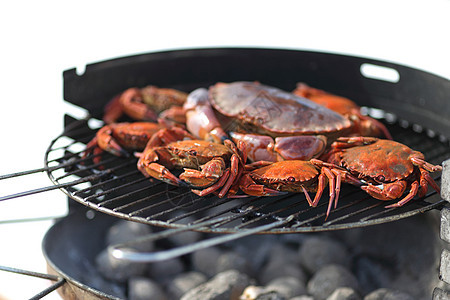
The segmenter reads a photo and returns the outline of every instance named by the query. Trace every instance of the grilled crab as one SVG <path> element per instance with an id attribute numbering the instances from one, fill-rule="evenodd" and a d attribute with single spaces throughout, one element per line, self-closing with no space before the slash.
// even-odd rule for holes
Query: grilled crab
<path id="1" fill-rule="evenodd" d="M 243 170 L 246 158 L 245 155 L 245 144 L 239 142 L 238 147 L 228 139 L 222 144 L 210 142 L 202 140 L 183 140 L 182 135 L 175 138 L 167 138 L 167 133 L 170 133 L 171 129 L 163 129 L 160 133 L 156 135 L 151 139 L 142 153 L 137 155 L 139 158 L 137 166 L 140 171 L 147 177 L 152 177 L 172 185 L 181 186 L 189 185 L 203 190 L 194 189 L 193 192 L 201 196 L 207 195 L 221 189 L 219 193 L 219 197 L 223 197 L 239 177 Z M 169 169 L 185 169 L 178 179 Z"/>
<path id="2" fill-rule="evenodd" d="M 327 139 L 333 140 L 349 131 L 352 123 L 342 116 L 326 108 L 311 101 L 273 87 L 263 85 L 257 82 L 243 82 L 223 83 L 219 82 L 209 88 L 209 104 L 214 110 L 213 116 L 218 119 L 213 121 L 201 119 L 205 124 L 196 123 L 198 127 L 197 132 L 204 131 L 218 130 L 216 125 L 209 127 L 207 125 L 218 123 L 221 127 L 228 132 L 235 142 L 239 140 L 246 141 L 249 159 L 256 161 L 262 160 L 269 161 L 278 161 L 288 159 L 299 159 L 306 160 L 319 155 L 323 152 L 327 144 Z M 187 116 L 188 130 L 191 119 Z M 205 97 L 205 91 L 201 97 Z"/>
<path id="3" fill-rule="evenodd" d="M 352 123 L 350 135 L 361 136 L 379 137 L 383 135 L 388 139 L 392 140 L 392 137 L 387 128 L 380 122 L 370 117 L 361 114 L 361 108 L 354 102 L 350 99 L 332 94 L 322 90 L 311 87 L 304 83 L 298 83 L 296 89 L 292 92 L 297 95 L 308 99 L 314 102 L 324 106 L 344 116 Z"/>
<path id="4" fill-rule="evenodd" d="M 146 122 L 136 122 L 134 123 L 115 123 L 104 126 L 98 130 L 95 137 L 86 145 L 86 150 L 84 151 L 83 158 L 90 154 L 95 154 L 94 161 L 97 164 L 100 160 L 99 154 L 106 151 L 114 155 L 128 157 L 130 150 L 138 151 L 142 151 L 151 137 L 164 127 L 156 123 Z"/>
<path id="5" fill-rule="evenodd" d="M 429 174 L 431 172 L 441 171 L 443 167 L 426 162 L 422 153 L 411 149 L 403 144 L 394 141 L 374 138 L 370 137 L 342 137 L 331 145 L 331 151 L 323 157 L 329 162 L 343 167 L 356 177 L 366 182 L 361 188 L 373 197 L 380 200 L 393 200 L 401 198 L 404 192 L 408 190 L 408 194 L 404 198 L 393 204 L 386 207 L 399 207 L 407 203 L 417 195 L 422 198 L 428 190 L 428 184 L 439 193 L 440 191 L 439 187 Z"/>
<path id="6" fill-rule="evenodd" d="M 289 160 L 272 163 L 268 162 L 257 162 L 249 166 L 257 165 L 263 166 L 252 171 L 244 173 L 239 182 L 239 187 L 245 194 L 256 196 L 275 196 L 285 192 L 303 192 L 310 206 L 316 207 L 327 184 L 329 184 L 329 202 L 327 212 L 328 217 L 333 204 L 336 208 L 338 201 L 341 183 L 341 179 L 354 184 L 361 184 L 361 182 L 346 171 L 346 170 L 334 165 L 315 159 L 309 161 L 297 160 Z M 307 192 L 317 192 L 313 201 Z"/>
<path id="7" fill-rule="evenodd" d="M 178 90 L 166 88 L 160 88 L 150 85 L 143 88 L 130 88 L 126 90 L 119 95 L 115 97 L 105 106 L 103 119 L 105 123 L 110 124 L 115 122 L 124 114 L 135 120 L 142 121 L 151 121 L 164 120 L 168 122 L 181 124 L 185 123 L 185 115 L 182 106 L 186 100 L 187 94 Z"/>

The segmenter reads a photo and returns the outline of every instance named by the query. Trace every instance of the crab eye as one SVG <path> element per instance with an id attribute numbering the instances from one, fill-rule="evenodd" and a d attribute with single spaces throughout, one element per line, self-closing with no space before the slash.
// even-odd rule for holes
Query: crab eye
<path id="1" fill-rule="evenodd" d="M 291 176 L 287 178 L 287 181 L 292 182 L 292 183 L 296 181 L 297 180 L 293 177 Z"/>
<path id="2" fill-rule="evenodd" d="M 382 175 L 380 175 L 376 177 L 376 181 L 380 182 L 384 182 L 385 181 L 385 177 Z"/>
<path id="3" fill-rule="evenodd" d="M 193 150 L 191 150 L 190 149 L 189 154 L 195 156 L 197 155 L 197 151 Z"/>

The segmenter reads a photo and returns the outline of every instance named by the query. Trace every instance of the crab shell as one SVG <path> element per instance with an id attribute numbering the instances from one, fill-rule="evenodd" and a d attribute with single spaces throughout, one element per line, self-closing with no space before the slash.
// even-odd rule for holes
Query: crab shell
<path id="1" fill-rule="evenodd" d="M 184 140 L 171 143 L 166 146 L 164 146 L 172 156 L 171 163 L 180 168 L 187 168 L 198 169 L 202 165 L 208 162 L 213 158 L 220 157 L 227 161 L 230 159 L 233 153 L 228 147 L 222 144 L 208 142 L 201 140 Z"/>
<path id="2" fill-rule="evenodd" d="M 339 155 L 339 159 L 334 158 L 331 162 L 340 165 L 348 170 L 354 175 L 371 183 L 375 183 L 392 182 L 408 178 L 414 172 L 415 168 L 410 158 L 413 157 L 424 159 L 424 155 L 420 152 L 414 150 L 400 143 L 393 141 L 381 139 L 372 144 L 360 146 L 344 149 Z"/>
<path id="3" fill-rule="evenodd" d="M 186 101 L 188 94 L 184 92 L 177 90 L 169 88 L 159 88 L 155 86 L 149 85 L 150 86 L 143 87 L 140 91 L 143 103 L 149 106 L 158 114 L 165 110 L 169 109 L 173 106 L 183 106 Z"/>
<path id="4" fill-rule="evenodd" d="M 308 161 L 294 160 L 288 161 L 281 161 L 255 170 L 249 173 L 250 177 L 256 182 L 268 187 L 279 191 L 292 192 L 303 192 L 302 185 L 308 192 L 313 192 L 317 191 L 317 182 L 316 178 L 319 176 L 319 172 L 315 166 Z"/>
<path id="5" fill-rule="evenodd" d="M 143 150 L 150 139 L 155 133 L 163 127 L 157 123 L 145 122 L 137 122 L 129 123 L 123 122 L 125 123 L 114 123 L 110 125 L 106 125 L 99 130 L 96 135 L 99 141 L 99 145 L 103 146 L 105 138 L 111 136 L 117 140 L 117 141 L 123 148 L 131 150 Z M 107 150 L 105 145 L 103 150 Z M 105 131 L 109 133 L 110 134 L 105 134 Z"/>
<path id="6" fill-rule="evenodd" d="M 273 137 L 297 135 L 323 135 L 332 139 L 344 135 L 350 130 L 351 122 L 339 114 L 309 100 L 284 91 L 277 88 L 268 86 L 255 82 L 242 82 L 224 83 L 220 82 L 210 87 L 210 103 L 219 114 L 220 121 L 229 123 L 222 126 L 230 131 L 265 134 Z"/>

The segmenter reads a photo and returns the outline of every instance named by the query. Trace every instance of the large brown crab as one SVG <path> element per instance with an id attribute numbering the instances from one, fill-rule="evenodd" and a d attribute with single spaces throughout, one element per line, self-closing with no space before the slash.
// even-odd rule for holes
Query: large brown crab
<path id="1" fill-rule="evenodd" d="M 443 167 L 426 162 L 423 154 L 395 141 L 380 139 L 369 137 L 341 137 L 331 145 L 331 151 L 322 158 L 330 163 L 338 165 L 344 168 L 356 177 L 368 183 L 360 187 L 376 199 L 383 200 L 392 200 L 401 198 L 405 191 L 409 188 L 408 194 L 396 203 L 386 207 L 398 207 L 403 205 L 413 199 L 415 195 L 424 196 L 426 193 L 429 185 L 438 192 L 440 192 L 439 187 L 429 174 L 431 172 L 441 171 Z"/>
<path id="2" fill-rule="evenodd" d="M 352 123 L 342 116 L 326 108 L 311 101 L 273 87 L 254 82 L 241 82 L 225 83 L 219 82 L 209 88 L 208 102 L 206 106 L 211 105 L 214 110 L 213 115 L 218 119 L 211 121 L 207 118 L 201 120 L 207 124 L 218 124 L 229 133 L 235 142 L 241 140 L 247 143 L 249 160 L 257 161 L 261 160 L 272 161 L 278 161 L 288 159 L 298 159 L 307 160 L 322 154 L 327 144 L 327 139 L 332 140 L 349 132 Z M 187 117 L 187 128 L 194 127 L 189 125 L 191 119 Z M 200 125 L 197 133 L 208 126 Z M 208 116 L 212 110 L 209 107 Z M 205 90 L 201 97 L 205 97 Z M 200 122 L 192 122 L 198 125 Z M 205 131 L 210 132 L 209 127 Z"/>
<path id="3" fill-rule="evenodd" d="M 105 106 L 103 119 L 105 123 L 110 124 L 115 122 L 124 114 L 135 120 L 142 121 L 149 121 L 166 120 L 177 123 L 185 123 L 185 115 L 182 107 L 185 102 L 188 94 L 178 90 L 167 88 L 160 88 L 150 85 L 143 88 L 130 88 L 126 90 L 119 95 L 115 97 Z"/>
<path id="4" fill-rule="evenodd" d="M 210 142 L 202 140 L 184 140 L 180 137 L 174 139 L 166 137 L 170 129 L 164 129 L 158 134 L 157 134 L 150 140 L 145 149 L 141 154 L 136 154 L 139 158 L 137 166 L 140 171 L 147 177 L 152 177 L 172 185 L 181 186 L 187 185 L 197 188 L 192 191 L 201 196 L 207 195 L 221 189 L 218 194 L 222 198 L 239 177 L 243 170 L 246 158 L 245 153 L 245 144 L 239 143 L 237 147 L 233 142 L 227 140 L 222 144 Z M 185 169 L 178 179 L 169 169 Z M 160 137 L 165 135 L 165 139 Z M 203 190 L 196 190 L 200 188 Z"/>
<path id="5" fill-rule="evenodd" d="M 387 128 L 379 121 L 368 116 L 366 116 L 361 113 L 361 108 L 356 103 L 349 99 L 341 96 L 335 95 L 319 89 L 311 87 L 304 83 L 298 83 L 296 89 L 292 92 L 299 96 L 306 98 L 330 109 L 346 117 L 352 124 L 350 134 L 357 136 L 365 136 L 376 137 L 383 136 L 392 141 L 392 137 Z"/>

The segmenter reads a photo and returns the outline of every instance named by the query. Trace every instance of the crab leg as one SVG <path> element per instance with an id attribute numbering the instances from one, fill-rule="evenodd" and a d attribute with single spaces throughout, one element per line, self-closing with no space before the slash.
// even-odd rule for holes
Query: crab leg
<path id="1" fill-rule="evenodd" d="M 326 175 L 323 173 L 321 173 L 318 177 L 318 185 L 316 195 L 313 202 L 309 206 L 316 207 L 319 201 L 326 186 Z"/>
<path id="2" fill-rule="evenodd" d="M 308 203 L 311 207 L 315 207 L 313 205 L 313 201 L 312 201 L 310 196 L 308 192 L 304 186 L 301 186 L 301 187 L 306 198 Z M 316 198 L 318 193 L 318 191 L 316 194 Z"/>
<path id="3" fill-rule="evenodd" d="M 335 190 L 336 192 L 335 199 L 335 203 L 334 207 L 336 210 L 337 206 L 340 192 L 341 183 L 342 179 L 341 172 L 338 171 L 334 169 L 330 170 L 336 175 L 336 186 Z"/>
<path id="4" fill-rule="evenodd" d="M 164 128 L 155 133 L 148 142 L 143 152 L 145 152 L 150 149 L 154 148 L 158 146 L 169 144 L 169 143 L 185 139 L 194 139 L 194 138 L 190 133 L 183 129 L 178 127 L 174 127 L 170 129 Z"/>
<path id="5" fill-rule="evenodd" d="M 209 187 L 202 190 L 198 190 L 192 189 L 191 191 L 199 196 L 205 196 L 212 193 L 216 191 L 222 186 L 223 186 L 228 179 L 230 174 L 230 170 L 228 169 L 226 169 L 223 174 L 217 182 Z"/>
<path id="6" fill-rule="evenodd" d="M 111 99 L 109 103 L 105 106 L 104 111 L 103 121 L 107 124 L 110 124 L 115 122 L 122 116 L 123 112 L 123 111 L 120 99 L 121 99 L 121 94 L 119 94 Z"/>
<path id="7" fill-rule="evenodd" d="M 364 134 L 364 132 L 368 132 L 375 131 L 370 127 L 374 127 L 381 132 L 382 132 L 386 139 L 393 140 L 392 136 L 384 124 L 383 124 L 377 120 L 367 116 L 361 114 L 359 110 L 355 110 L 353 113 L 360 118 L 361 121 L 359 126 L 357 127 L 364 128 L 360 130 L 361 134 Z"/>
<path id="8" fill-rule="evenodd" d="M 230 148 L 234 153 L 231 158 L 230 177 L 218 195 L 221 199 L 231 188 L 232 190 L 231 194 L 235 194 L 235 189 L 232 187 L 239 183 L 239 180 L 244 170 L 247 158 L 247 150 L 246 143 L 239 141 L 237 148 L 234 143 L 229 140 L 224 140 L 224 144 Z"/>
<path id="9" fill-rule="evenodd" d="M 236 179 L 237 177 L 238 179 L 239 170 L 242 170 L 242 168 L 239 168 L 239 158 L 235 155 L 233 155 L 231 159 L 230 174 L 229 178 L 223 186 L 223 187 L 218 195 L 220 199 L 221 198 L 225 195 L 234 183 Z"/>
<path id="10" fill-rule="evenodd" d="M 436 165 L 431 164 L 420 158 L 416 157 L 411 157 L 411 161 L 416 165 L 430 172 L 442 171 L 442 166 Z"/>
<path id="11" fill-rule="evenodd" d="M 93 158 L 93 162 L 96 164 L 100 163 L 101 159 L 100 154 L 103 153 L 103 149 L 102 149 L 99 147 L 98 146 L 97 138 L 95 136 L 86 146 L 86 150 L 83 152 L 82 159 L 84 159 L 88 157 L 91 153 L 94 157 Z"/>
<path id="12" fill-rule="evenodd" d="M 439 187 L 433 179 L 429 174 L 428 172 L 422 172 L 422 177 L 431 185 L 433 189 L 437 191 L 439 193 L 440 193 L 440 189 Z"/>
<path id="13" fill-rule="evenodd" d="M 421 174 L 421 180 L 420 178 L 421 186 L 421 190 L 420 195 L 422 196 L 426 193 L 427 189 L 427 186 L 426 181 L 427 182 L 439 193 L 440 193 L 440 189 L 439 187 L 431 177 L 428 172 L 431 172 L 442 171 L 442 166 L 432 164 L 427 162 L 420 158 L 416 157 L 411 157 L 411 161 L 416 165 L 418 166 Z M 425 179 L 426 182 L 424 182 Z"/>

